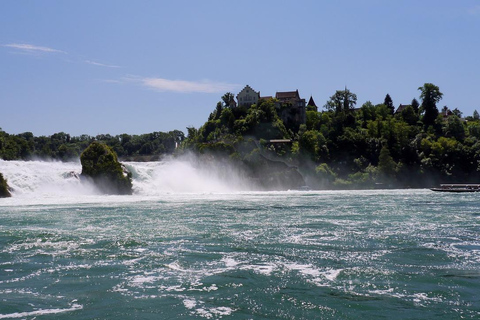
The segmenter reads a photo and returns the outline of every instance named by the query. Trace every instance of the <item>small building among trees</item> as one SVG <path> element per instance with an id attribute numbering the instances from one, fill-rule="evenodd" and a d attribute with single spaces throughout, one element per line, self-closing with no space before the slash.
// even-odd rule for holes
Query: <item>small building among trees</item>
<path id="1" fill-rule="evenodd" d="M 248 85 L 246 85 L 237 95 L 238 106 L 250 106 L 253 104 L 257 104 L 260 98 L 260 92 L 257 92 L 254 90 Z"/>
<path id="2" fill-rule="evenodd" d="M 294 91 L 282 92 L 277 92 L 275 96 L 276 100 L 276 106 L 277 112 L 279 116 L 283 121 L 287 127 L 293 128 L 297 130 L 300 125 L 306 123 L 306 100 L 301 98 L 299 94 L 298 90 Z"/>
<path id="3" fill-rule="evenodd" d="M 257 92 L 248 85 L 247 85 L 236 95 L 238 107 L 245 106 L 250 106 L 258 103 L 260 99 L 268 100 L 269 99 L 275 99 L 275 105 L 278 115 L 287 128 L 298 130 L 299 126 L 306 123 L 306 100 L 300 97 L 298 90 L 281 92 L 276 92 L 275 97 L 269 96 L 260 97 L 260 91 Z M 317 107 L 313 101 L 313 98 L 309 100 L 313 102 L 312 106 Z M 233 103 L 224 103 L 228 105 L 234 105 Z"/>

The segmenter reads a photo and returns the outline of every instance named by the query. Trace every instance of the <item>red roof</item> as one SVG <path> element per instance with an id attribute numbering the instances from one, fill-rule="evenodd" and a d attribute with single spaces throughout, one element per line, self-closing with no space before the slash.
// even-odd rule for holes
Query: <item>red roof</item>
<path id="1" fill-rule="evenodd" d="M 278 99 L 294 99 L 299 98 L 299 94 L 297 89 L 296 91 L 278 92 L 277 92 L 275 97 Z"/>

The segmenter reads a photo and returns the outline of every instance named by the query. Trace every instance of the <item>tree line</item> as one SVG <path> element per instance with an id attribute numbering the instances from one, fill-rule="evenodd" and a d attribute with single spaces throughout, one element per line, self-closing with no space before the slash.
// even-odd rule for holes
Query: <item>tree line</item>
<path id="1" fill-rule="evenodd" d="M 384 100 L 375 104 L 369 101 L 357 107 L 357 96 L 348 89 L 337 90 L 326 102 L 319 112 L 316 106 L 307 106 L 306 122 L 301 125 L 283 122 L 278 113 L 289 107 L 272 98 L 262 99 L 256 104 L 248 106 L 235 106 L 231 102 L 233 93 L 225 93 L 203 125 L 198 128 L 189 127 L 187 137 L 180 131 L 160 132 L 138 135 L 123 134 L 114 136 L 107 134 L 94 136 L 84 135 L 73 137 L 63 132 L 48 136 L 35 137 L 31 132 L 13 135 L 0 130 L 0 157 L 5 160 L 53 159 L 65 161 L 79 158 L 80 154 L 94 141 L 106 143 L 121 159 L 134 160 L 138 159 L 155 160 L 166 154 L 192 152 L 206 156 L 205 161 L 214 158 L 232 163 L 264 187 L 275 184 L 279 187 L 300 187 L 302 183 L 314 188 L 369 188 L 377 186 L 408 187 L 426 187 L 439 182 L 480 183 L 480 118 L 477 110 L 470 116 L 462 117 L 462 112 L 456 108 L 452 110 L 446 106 L 439 110 L 438 105 L 443 95 L 438 86 L 426 82 L 419 90 L 418 99 L 414 98 L 409 105 L 396 109 L 391 96 L 387 93 Z"/>
<path id="2" fill-rule="evenodd" d="M 63 161 L 69 161 L 79 158 L 81 153 L 94 141 L 98 141 L 104 143 L 113 149 L 120 158 L 136 158 L 147 157 L 150 159 L 157 159 L 161 156 L 167 154 L 172 154 L 175 150 L 178 144 L 184 140 L 184 132 L 176 130 L 168 132 L 154 132 L 146 134 L 136 135 L 123 134 L 114 136 L 107 134 L 102 134 L 95 136 L 83 135 L 79 136 L 75 136 L 62 132 L 56 133 L 50 136 L 42 136 L 36 137 L 31 132 L 27 132 L 19 134 L 9 134 L 0 129 L 0 158 L 7 160 L 53 159 Z"/>

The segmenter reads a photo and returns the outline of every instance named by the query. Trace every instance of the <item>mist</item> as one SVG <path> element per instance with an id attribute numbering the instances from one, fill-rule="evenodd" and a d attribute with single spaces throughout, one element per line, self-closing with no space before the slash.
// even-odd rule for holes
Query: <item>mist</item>
<path id="1" fill-rule="evenodd" d="M 159 162 L 123 162 L 132 173 L 134 194 L 138 194 L 149 195 L 163 193 L 227 193 L 243 191 L 249 191 L 257 189 L 255 185 L 251 182 L 244 172 L 228 161 L 223 161 L 207 156 L 197 156 L 190 153 L 176 157 L 168 157 Z"/>
<path id="2" fill-rule="evenodd" d="M 216 160 L 212 157 L 204 156 L 195 156 L 191 153 L 176 157 L 167 157 L 157 162 L 122 162 L 132 174 L 132 180 L 134 195 L 158 195 L 168 193 L 228 193 L 244 191 L 250 191 L 258 189 L 242 171 L 227 160 Z M 97 195 L 102 194 L 89 179 L 82 178 L 80 174 L 82 170 L 80 162 L 15 161 L 6 161 L 0 160 L 0 169 L 12 190 L 12 196 L 34 196 L 47 195 L 54 196 Z"/>

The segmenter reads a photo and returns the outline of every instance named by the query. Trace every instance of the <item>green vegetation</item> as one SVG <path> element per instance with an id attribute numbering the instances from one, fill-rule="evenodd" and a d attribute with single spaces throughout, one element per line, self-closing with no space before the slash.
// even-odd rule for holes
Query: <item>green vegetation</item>
<path id="1" fill-rule="evenodd" d="M 14 135 L 8 134 L 0 129 L 0 158 L 7 160 L 29 160 L 33 158 L 44 159 L 54 159 L 64 161 L 78 159 L 82 151 L 85 150 L 92 141 L 98 141 L 104 143 L 112 148 L 120 158 L 135 160 L 154 160 L 158 159 L 163 155 L 173 153 L 177 144 L 184 140 L 184 133 L 176 130 L 166 133 L 160 132 L 156 132 L 140 135 L 132 135 L 124 134 L 113 136 L 107 134 L 103 134 L 95 136 L 82 135 L 78 137 L 72 137 L 68 134 L 63 132 L 57 133 L 49 137 L 45 136 L 36 137 L 30 132 Z"/>
<path id="2" fill-rule="evenodd" d="M 0 173 L 0 198 L 12 197 L 9 191 L 9 187 L 8 186 L 6 178 L 5 180 L 2 173 Z"/>
<path id="3" fill-rule="evenodd" d="M 270 189 L 296 188 L 306 185 L 314 188 L 426 187 L 439 183 L 480 183 L 480 116 L 476 110 L 473 115 L 462 118 L 462 113 L 456 108 L 452 110 L 445 105 L 440 112 L 437 106 L 443 96 L 438 86 L 426 82 L 419 90 L 419 101 L 414 98 L 410 103 L 395 110 L 393 99 L 388 93 L 379 105 L 368 101 L 358 107 L 356 94 L 347 89 L 336 91 L 324 105 L 324 111 L 317 111 L 317 107 L 307 106 L 305 123 L 285 122 L 278 115 L 288 115 L 292 107 L 273 98 L 263 99 L 250 106 L 235 106 L 232 92 L 223 95 L 205 123 L 199 128 L 189 127 L 187 139 L 181 131 L 161 132 L 133 136 L 125 134 L 114 136 L 107 135 L 71 137 L 63 132 L 47 137 L 35 137 L 30 133 L 10 135 L 0 130 L 0 157 L 6 160 L 38 158 L 51 158 L 63 160 L 75 159 L 94 140 L 109 146 L 120 158 L 130 160 L 158 160 L 162 155 L 177 152 L 194 152 L 205 160 L 220 159 L 220 163 L 232 164 L 260 187 Z"/>
<path id="4" fill-rule="evenodd" d="M 307 108 L 305 124 L 300 125 L 299 129 L 282 122 L 277 115 L 282 111 L 274 99 L 260 100 L 256 106 L 231 108 L 223 101 L 219 102 L 206 123 L 198 129 L 188 127 L 188 137 L 183 144 L 184 149 L 193 150 L 200 154 L 212 153 L 229 157 L 241 165 L 246 165 L 252 177 L 260 181 L 269 181 L 282 174 L 287 177 L 284 182 L 293 180 L 287 173 L 297 168 L 302 175 L 306 184 L 313 188 L 356 188 L 393 187 L 426 187 L 441 182 L 480 182 L 480 118 L 476 110 L 473 116 L 462 119 L 459 109 L 450 110 L 447 106 L 439 112 L 437 106 L 443 96 L 438 87 L 429 82 L 419 88 L 421 104 L 415 99 L 407 106 L 395 111 L 391 96 L 387 94 L 383 103 L 375 105 L 368 101 L 356 110 L 357 96 L 346 88 L 335 92 L 325 104 L 326 111 L 318 112 L 312 108 Z M 283 163 L 285 168 L 271 169 L 273 161 Z M 271 141 L 284 139 L 288 141 Z"/>
<path id="5" fill-rule="evenodd" d="M 82 166 L 82 175 L 91 178 L 97 187 L 103 192 L 110 194 L 132 194 L 131 173 L 126 173 L 120 162 L 118 161 L 116 153 L 108 146 L 102 143 L 94 141 L 89 146 L 81 155 L 80 159 Z"/>

